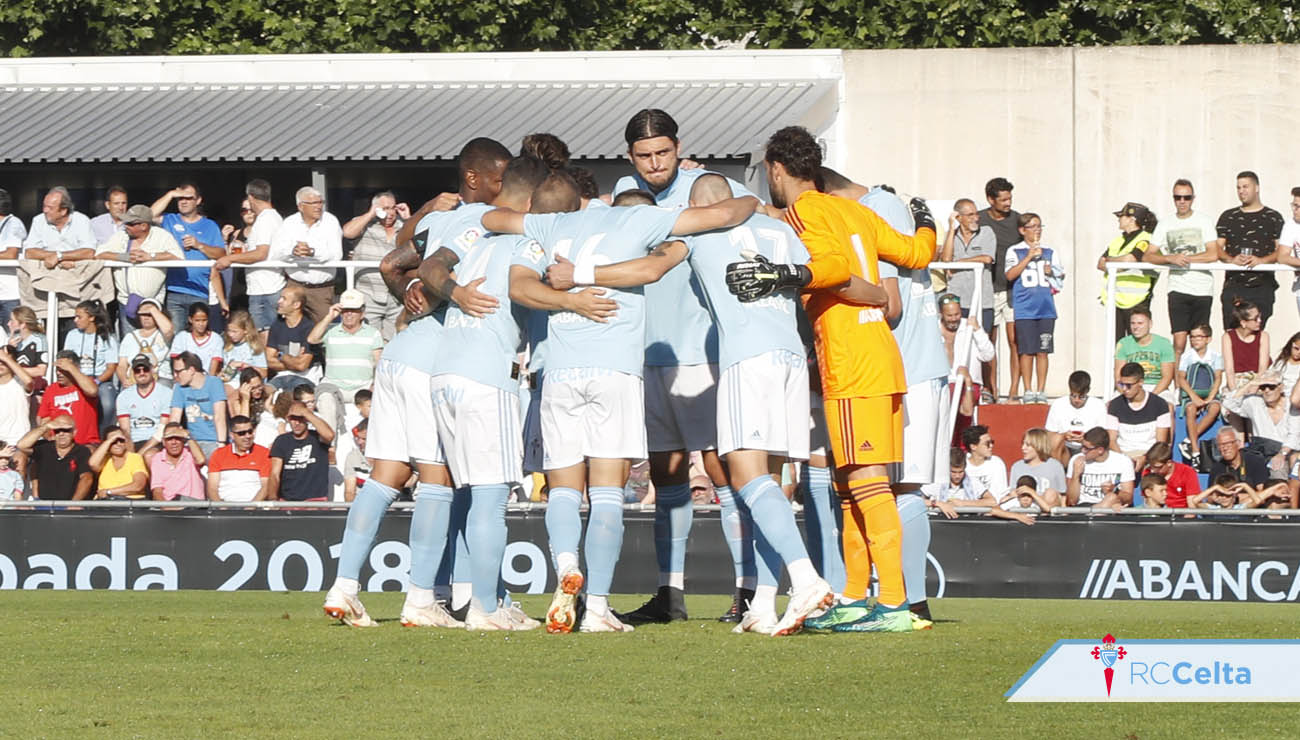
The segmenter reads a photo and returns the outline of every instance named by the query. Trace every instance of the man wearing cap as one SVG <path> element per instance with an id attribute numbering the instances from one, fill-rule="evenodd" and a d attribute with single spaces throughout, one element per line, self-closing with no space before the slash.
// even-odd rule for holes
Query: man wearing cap
<path id="1" fill-rule="evenodd" d="M 352 402 L 355 392 L 372 385 L 376 366 L 383 348 L 383 341 L 379 330 L 362 321 L 366 298 L 358 289 L 350 289 L 343 292 L 338 303 L 332 305 L 308 335 L 307 340 L 311 345 L 322 345 L 325 358 L 325 374 L 316 389 L 318 405 L 322 416 L 336 429 L 344 429 L 344 404 Z M 337 325 L 331 326 L 335 319 L 341 319 Z"/>
<path id="2" fill-rule="evenodd" d="M 1244 268 L 1225 272 L 1221 300 L 1224 331 L 1237 327 L 1238 323 L 1234 315 L 1234 301 L 1238 299 L 1252 303 L 1258 307 L 1261 321 L 1258 331 L 1263 331 L 1272 313 L 1278 284 L 1272 272 L 1253 271 L 1249 269 L 1258 265 L 1272 264 L 1277 262 L 1276 242 L 1284 226 L 1284 219 L 1277 211 L 1262 205 L 1259 196 L 1259 178 L 1253 171 L 1242 171 L 1236 178 L 1236 191 L 1241 205 L 1224 211 L 1220 216 L 1216 225 L 1220 261 Z"/>
<path id="3" fill-rule="evenodd" d="M 16 443 L 17 450 L 30 457 L 29 474 L 34 498 L 49 500 L 83 500 L 90 497 L 95 476 L 89 464 L 90 450 L 76 440 L 79 425 L 70 414 L 58 413 L 31 430 Z M 52 439 L 45 439 L 47 433 L 52 433 Z"/>
<path id="4" fill-rule="evenodd" d="M 99 247 L 95 258 L 138 265 L 151 261 L 184 259 L 184 252 L 169 232 L 153 225 L 153 213 L 147 205 L 134 205 L 127 209 L 122 219 L 123 229 L 116 232 Z M 119 316 L 120 333 L 124 335 L 131 331 L 130 320 L 135 318 L 141 301 L 146 298 L 160 303 L 165 297 L 167 272 L 164 268 L 134 266 L 112 270 L 117 301 L 122 310 Z"/>
<path id="5" fill-rule="evenodd" d="M 154 363 L 150 356 L 142 353 L 132 357 L 129 370 L 134 384 L 125 388 L 118 397 L 117 410 L 117 424 L 131 441 L 135 450 L 141 450 L 150 440 L 159 436 L 170 415 L 172 391 L 158 383 L 154 373 Z"/>
<path id="6" fill-rule="evenodd" d="M 1149 229 L 1154 227 L 1154 218 L 1148 209 L 1139 203 L 1129 202 L 1115 213 L 1121 233 L 1110 242 L 1098 261 L 1096 268 L 1104 274 L 1108 263 L 1141 263 L 1152 239 Z M 1131 312 L 1140 306 L 1149 312 L 1153 275 L 1139 270 L 1125 270 L 1116 275 L 1116 294 L 1114 298 L 1116 310 L 1114 339 L 1119 340 L 1128 334 Z M 1105 277 L 1103 277 L 1102 302 L 1107 302 Z"/>
<path id="7" fill-rule="evenodd" d="M 154 500 L 174 500 L 180 498 L 188 500 L 205 500 L 205 482 L 199 471 L 207 461 L 205 454 L 179 422 L 168 422 L 164 428 L 161 443 L 163 449 L 150 457 L 149 464 L 151 495 Z"/>
<path id="8" fill-rule="evenodd" d="M 200 208 L 203 201 L 199 188 L 191 183 L 185 183 L 164 194 L 150 206 L 151 217 L 184 248 L 183 259 L 194 261 L 216 259 L 225 256 L 225 241 L 216 222 L 201 215 Z M 208 304 L 211 270 L 206 266 L 189 268 L 169 268 L 166 275 L 167 293 L 165 307 L 174 325 L 183 325 L 190 305 L 196 302 Z M 164 213 L 173 199 L 177 202 L 176 213 Z"/>

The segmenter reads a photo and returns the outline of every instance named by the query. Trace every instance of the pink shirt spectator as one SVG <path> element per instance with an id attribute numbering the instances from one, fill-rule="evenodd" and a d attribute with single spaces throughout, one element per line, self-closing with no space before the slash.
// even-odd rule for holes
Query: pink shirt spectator
<path id="1" fill-rule="evenodd" d="M 192 454 L 187 447 L 183 449 L 178 463 L 174 465 L 163 450 L 154 455 L 150 463 L 151 488 L 155 490 L 162 489 L 162 500 L 173 500 L 179 498 L 202 500 L 206 499 L 205 483 L 198 470 Z"/>

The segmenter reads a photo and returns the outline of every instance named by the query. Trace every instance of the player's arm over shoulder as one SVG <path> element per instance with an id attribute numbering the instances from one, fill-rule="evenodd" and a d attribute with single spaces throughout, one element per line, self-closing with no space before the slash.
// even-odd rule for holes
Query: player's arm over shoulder
<path id="1" fill-rule="evenodd" d="M 897 231 L 884 220 L 868 208 L 861 206 L 871 227 L 878 257 L 901 267 L 920 268 L 927 266 L 934 258 L 937 244 L 935 229 L 927 227 L 917 228 L 915 235 L 906 235 Z"/>
<path id="2" fill-rule="evenodd" d="M 682 262 L 690 254 L 684 242 L 677 240 L 663 242 L 645 256 L 610 265 L 597 266 L 594 271 L 594 284 L 598 286 L 619 288 L 640 286 L 658 281 L 670 270 Z"/>
<path id="3" fill-rule="evenodd" d="M 671 235 L 682 236 L 738 225 L 750 217 L 760 202 L 751 195 L 724 200 L 709 206 L 687 208 L 680 212 L 671 231 Z"/>
<path id="4" fill-rule="evenodd" d="M 826 205 L 810 198 L 801 198 L 799 202 L 790 204 L 785 213 L 785 220 L 793 229 L 808 252 L 809 259 L 806 265 L 812 277 L 805 287 L 811 289 L 839 288 L 848 284 L 852 275 L 848 255 L 848 247 L 833 226 L 832 216 Z"/>

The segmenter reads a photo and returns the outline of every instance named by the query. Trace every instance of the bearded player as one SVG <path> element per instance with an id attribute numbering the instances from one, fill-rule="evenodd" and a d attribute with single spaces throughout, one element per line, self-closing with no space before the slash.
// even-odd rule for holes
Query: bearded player
<path id="1" fill-rule="evenodd" d="M 785 217 L 808 249 L 811 259 L 806 265 L 774 264 L 764 259 L 753 259 L 728 266 L 728 285 L 741 299 L 758 300 L 774 291 L 792 287 L 805 290 L 805 306 L 813 326 L 825 402 L 826 419 L 835 467 L 835 485 L 842 502 L 844 543 L 867 542 L 867 554 L 846 565 L 850 583 L 875 566 L 880 586 L 877 605 L 859 620 L 835 626 L 837 631 L 911 631 L 915 628 L 906 597 L 901 564 L 901 523 L 890 486 L 889 464 L 903 462 L 903 398 L 907 388 L 900 354 L 882 307 L 851 304 L 838 291 L 855 276 L 876 286 L 880 285 L 878 255 L 908 269 L 924 267 L 932 258 L 937 240 L 933 220 L 923 201 L 915 198 L 909 205 L 917 227 L 915 236 L 901 235 L 863 205 L 818 191 L 822 153 L 815 138 L 802 127 L 787 127 L 776 132 L 768 141 L 764 161 L 773 205 L 786 208 Z"/>

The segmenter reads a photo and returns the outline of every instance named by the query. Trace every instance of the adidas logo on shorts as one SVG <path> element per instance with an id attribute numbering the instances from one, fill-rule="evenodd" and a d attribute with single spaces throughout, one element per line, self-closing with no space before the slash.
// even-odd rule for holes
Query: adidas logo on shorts
<path id="1" fill-rule="evenodd" d="M 761 440 L 761 435 L 757 430 L 752 432 L 750 436 L 750 440 Z"/>
<path id="2" fill-rule="evenodd" d="M 864 440 L 860 446 L 858 447 L 858 451 L 863 452 L 870 452 L 874 450 L 874 448 L 869 441 Z"/>

